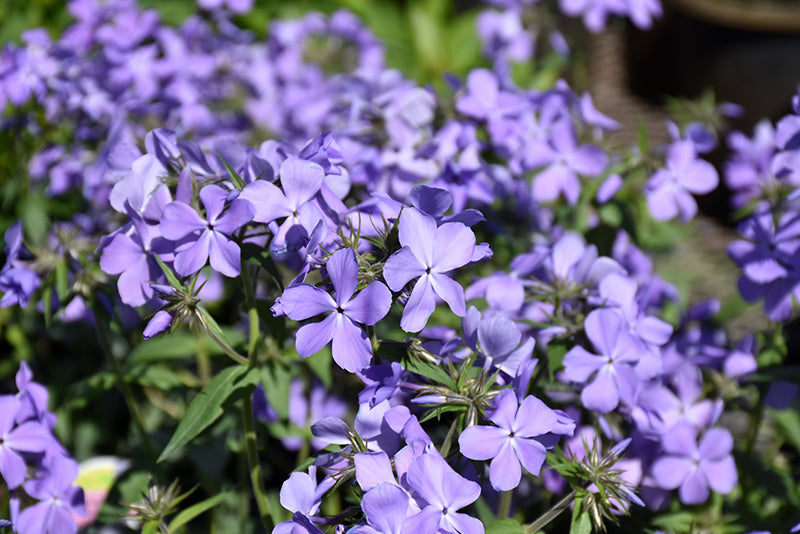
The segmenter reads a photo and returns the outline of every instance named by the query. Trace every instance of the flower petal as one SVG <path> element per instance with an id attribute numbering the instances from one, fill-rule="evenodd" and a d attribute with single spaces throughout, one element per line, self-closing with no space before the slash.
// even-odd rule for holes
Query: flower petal
<path id="1" fill-rule="evenodd" d="M 399 291 L 411 280 L 425 273 L 426 269 L 420 262 L 409 247 L 403 247 L 386 260 L 383 273 L 388 286 L 395 292 Z"/>
<path id="2" fill-rule="evenodd" d="M 430 267 L 437 272 L 447 272 L 467 264 L 472 261 L 476 240 L 475 236 L 472 230 L 461 223 L 446 223 L 436 229 L 433 241 L 434 250 Z"/>
<path id="3" fill-rule="evenodd" d="M 539 476 L 541 469 L 546 457 L 546 449 L 544 445 L 535 439 L 529 439 L 519 438 L 514 441 L 517 456 L 523 467 L 532 475 Z"/>
<path id="4" fill-rule="evenodd" d="M 326 265 L 326 269 L 335 291 L 335 295 L 336 303 L 341 306 L 347 303 L 354 293 L 357 286 L 359 266 L 355 256 L 355 252 L 349 248 L 344 249 L 340 249 L 330 256 Z"/>
<path id="5" fill-rule="evenodd" d="M 323 321 L 316 323 L 310 323 L 299 328 L 296 334 L 296 348 L 301 358 L 305 358 L 314 354 L 323 348 L 333 338 L 336 321 L 336 313 L 332 313 L 326 317 Z"/>
<path id="6" fill-rule="evenodd" d="M 375 526 L 377 530 L 383 534 L 399 534 L 406 519 L 409 502 L 409 495 L 395 484 L 383 483 L 367 492 L 362 499 L 361 506 L 369 523 Z"/>
<path id="7" fill-rule="evenodd" d="M 193 274 L 200 270 L 208 262 L 211 233 L 211 231 L 204 231 L 196 241 L 189 242 L 181 246 L 181 250 L 176 253 L 175 257 L 174 266 L 177 273 L 182 276 L 188 276 Z"/>
<path id="8" fill-rule="evenodd" d="M 440 273 L 432 273 L 429 277 L 431 287 L 435 293 L 447 303 L 453 313 L 461 317 L 466 316 L 466 305 L 463 288 L 458 282 Z"/>
<path id="9" fill-rule="evenodd" d="M 401 245 L 409 247 L 417 258 L 420 263 L 425 267 L 431 267 L 433 263 L 435 248 L 435 239 L 437 232 L 437 226 L 434 218 L 414 208 L 405 208 L 400 215 L 398 226 L 399 240 Z"/>
<path id="10" fill-rule="evenodd" d="M 679 487 L 694 469 L 694 465 L 692 461 L 687 458 L 672 456 L 664 456 L 655 461 L 652 468 L 652 473 L 659 487 L 664 489 L 671 490 Z"/>
<path id="11" fill-rule="evenodd" d="M 424 328 L 425 324 L 435 308 L 435 300 L 433 288 L 430 281 L 430 276 L 422 276 L 415 285 L 405 307 L 401 320 L 401 328 L 407 332 L 417 332 Z"/>
<path id="12" fill-rule="evenodd" d="M 487 460 L 495 457 L 499 452 L 504 443 L 508 440 L 508 432 L 500 428 L 488 426 L 473 425 L 466 428 L 459 437 L 459 447 L 462 454 L 466 457 L 475 460 Z"/>
<path id="13" fill-rule="evenodd" d="M 164 237 L 173 241 L 178 240 L 196 231 L 203 230 L 206 228 L 206 221 L 202 219 L 198 213 L 190 205 L 180 202 L 171 202 L 164 207 L 159 226 L 159 230 Z"/>
<path id="14" fill-rule="evenodd" d="M 494 489 L 501 491 L 505 491 L 513 489 L 519 485 L 521 478 L 521 468 L 520 463 L 515 453 L 511 440 L 506 440 L 500 450 L 498 454 L 492 461 L 490 465 L 490 481 Z"/>
<path id="15" fill-rule="evenodd" d="M 250 202 L 244 199 L 238 198 L 231 202 L 226 212 L 218 219 L 214 221 L 214 229 L 224 234 L 229 235 L 252 220 L 255 214 L 255 208 Z"/>
<path id="16" fill-rule="evenodd" d="M 354 457 L 354 462 L 357 482 L 363 491 L 368 491 L 379 484 L 386 483 L 396 483 L 392 470 L 391 464 L 387 454 L 382 451 L 380 452 L 357 453 Z"/>
<path id="17" fill-rule="evenodd" d="M 533 437 L 542 435 L 551 431 L 557 424 L 558 418 L 555 412 L 542 401 L 532 395 L 528 395 L 521 403 L 518 411 L 516 415 L 513 428 L 517 435 L 524 437 Z"/>
<path id="18" fill-rule="evenodd" d="M 388 313 L 392 303 L 392 295 L 388 288 L 382 283 L 378 281 L 374 281 L 361 291 L 344 307 L 346 315 L 358 323 L 362 323 L 368 325 L 374 325 Z"/>
<path id="19" fill-rule="evenodd" d="M 342 368 L 353 373 L 358 372 L 369 364 L 372 357 L 372 347 L 369 338 L 361 327 L 342 314 L 336 312 L 331 315 L 336 317 L 336 327 L 333 335 L 332 354 L 334 361 Z"/>
<path id="20" fill-rule="evenodd" d="M 298 284 L 298 285 L 287 287 L 279 300 L 283 313 L 291 319 L 297 321 L 307 319 L 336 309 L 336 304 L 332 297 L 324 290 L 307 284 Z"/>
<path id="21" fill-rule="evenodd" d="M 209 231 L 209 256 L 211 267 L 219 273 L 231 278 L 237 277 L 240 273 L 241 263 L 241 252 L 239 246 L 233 241 L 229 239 L 222 234 L 215 231 Z"/>

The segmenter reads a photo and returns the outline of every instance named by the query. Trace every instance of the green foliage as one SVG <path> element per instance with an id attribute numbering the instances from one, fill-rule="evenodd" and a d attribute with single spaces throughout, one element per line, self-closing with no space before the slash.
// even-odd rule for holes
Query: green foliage
<path id="1" fill-rule="evenodd" d="M 258 369 L 249 369 L 243 366 L 232 366 L 218 373 L 211 381 L 197 396 L 191 404 L 177 428 L 159 457 L 157 462 L 162 462 L 170 457 L 196 437 L 223 415 L 237 400 L 251 393 L 259 378 Z"/>
<path id="2" fill-rule="evenodd" d="M 513 519 L 507 518 L 493 523 L 485 527 L 485 534 L 525 534 L 525 530 L 522 524 Z"/>

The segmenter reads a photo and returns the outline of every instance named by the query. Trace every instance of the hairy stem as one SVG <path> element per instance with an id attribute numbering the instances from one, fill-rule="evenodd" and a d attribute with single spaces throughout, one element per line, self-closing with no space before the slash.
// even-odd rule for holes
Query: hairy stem
<path id="1" fill-rule="evenodd" d="M 240 365 L 249 365 L 249 360 L 240 354 L 224 340 L 222 339 L 209 328 L 204 328 L 209 337 L 222 349 L 224 353 Z"/>
<path id="2" fill-rule="evenodd" d="M 500 520 L 506 519 L 508 517 L 512 502 L 513 492 L 509 490 L 510 491 L 502 491 L 500 503 L 498 511 L 497 519 Z"/>
<path id="3" fill-rule="evenodd" d="M 525 527 L 525 534 L 533 534 L 541 529 L 552 521 L 566 509 L 567 509 L 574 499 L 577 493 L 576 490 L 573 490 L 541 516 L 532 523 Z"/>
<path id="4" fill-rule="evenodd" d="M 272 516 L 263 483 L 262 478 L 262 474 L 257 454 L 257 437 L 253 422 L 252 411 L 252 403 L 251 396 L 247 395 L 243 398 L 242 409 L 242 415 L 245 430 L 244 437 L 244 443 L 248 462 L 250 479 L 258 509 L 261 522 L 267 533 L 272 531 Z"/>

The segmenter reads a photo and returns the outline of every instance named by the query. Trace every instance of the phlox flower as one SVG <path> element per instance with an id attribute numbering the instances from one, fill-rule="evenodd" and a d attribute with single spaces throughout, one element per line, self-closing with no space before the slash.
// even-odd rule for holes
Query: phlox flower
<path id="1" fill-rule="evenodd" d="M 406 474 L 406 481 L 422 511 L 406 519 L 407 532 L 431 533 L 442 532 L 465 534 L 484 534 L 483 524 L 477 519 L 457 511 L 472 503 L 480 497 L 481 489 L 479 485 L 461 476 L 453 470 L 441 456 L 436 453 L 419 455 L 410 465 Z"/>
<path id="2" fill-rule="evenodd" d="M 666 167 L 655 172 L 647 183 L 645 191 L 647 198 L 648 206 L 653 217 L 658 220 L 669 220 L 679 215 L 684 222 L 691 220 L 697 212 L 697 204 L 691 194 L 707 194 L 716 188 L 718 184 L 718 173 L 711 164 L 703 160 L 697 158 L 696 149 L 692 141 L 685 140 L 674 143 L 669 148 L 666 160 Z"/>
<path id="3" fill-rule="evenodd" d="M 465 429 L 459 437 L 459 446 L 463 455 L 474 460 L 492 460 L 490 467 L 490 481 L 495 490 L 502 491 L 514 489 L 519 485 L 521 478 L 521 465 L 533 475 L 538 475 L 546 457 L 546 448 L 537 438 L 554 430 L 558 422 L 557 414 L 536 397 L 527 396 L 518 407 L 515 392 L 510 389 L 503 389 L 494 400 L 495 409 L 489 418 L 497 427 L 473 425 Z"/>
<path id="4" fill-rule="evenodd" d="M 538 143 L 533 146 L 531 153 L 527 155 L 530 168 L 548 165 L 535 175 L 532 185 L 532 197 L 539 202 L 551 202 L 563 195 L 570 205 L 577 204 L 581 190 L 581 185 L 578 175 L 597 176 L 604 172 L 608 164 L 608 157 L 602 149 L 593 145 L 578 145 L 577 134 L 569 118 L 563 118 L 556 121 L 552 128 L 552 135 L 548 143 Z"/>
<path id="5" fill-rule="evenodd" d="M 564 376 L 571 381 L 581 383 L 588 383 L 581 392 L 581 399 L 585 407 L 603 413 L 607 413 L 615 409 L 621 400 L 630 401 L 640 380 L 636 367 L 641 357 L 647 350 L 641 342 L 630 334 L 623 324 L 623 320 L 616 311 L 609 309 L 600 309 L 590 312 L 585 321 L 586 334 L 600 354 L 592 354 L 579 345 L 574 347 L 564 356 Z M 646 378 L 650 378 L 658 370 L 648 365 Z"/>
<path id="6" fill-rule="evenodd" d="M 360 324 L 374 325 L 388 313 L 392 300 L 391 294 L 384 284 L 377 281 L 373 282 L 353 297 L 357 287 L 358 277 L 358 264 L 353 249 L 340 249 L 329 258 L 326 268 L 336 295 L 335 299 L 322 289 L 304 283 L 286 288 L 273 310 L 280 310 L 292 320 L 303 320 L 325 313 L 329 313 L 322 322 L 306 324 L 297 331 L 296 347 L 300 356 L 304 358 L 316 353 L 332 340 L 332 355 L 338 365 L 351 372 L 359 371 L 368 365 L 372 355 L 372 349 L 369 339 Z"/>
<path id="7" fill-rule="evenodd" d="M 403 248 L 393 254 L 386 262 L 383 275 L 392 291 L 400 291 L 410 280 L 417 279 L 405 307 L 401 321 L 401 328 L 407 332 L 416 332 L 422 330 L 435 307 L 435 295 L 441 297 L 455 314 L 463 317 L 466 312 L 464 293 L 462 286 L 445 274 L 474 260 L 475 234 L 463 223 L 451 222 L 438 226 L 434 218 L 414 208 L 406 208 L 399 219 L 399 240 Z"/>
<path id="8" fill-rule="evenodd" d="M 178 201 L 165 205 L 159 229 L 165 238 L 175 241 L 189 239 L 177 247 L 174 264 L 176 272 L 184 277 L 198 272 L 210 259 L 211 267 L 218 272 L 229 277 L 237 277 L 240 273 L 240 247 L 228 237 L 239 228 L 252 220 L 255 212 L 252 204 L 244 199 L 235 199 L 230 203 L 226 212 L 222 213 L 230 193 L 217 185 L 207 185 L 200 192 L 200 199 L 206 211 L 205 221 L 190 205 Z"/>
<path id="9" fill-rule="evenodd" d="M 50 456 L 43 469 L 39 471 L 38 477 L 25 483 L 25 492 L 40 502 L 22 510 L 15 525 L 17 532 L 33 534 L 75 534 L 78 528 L 71 514 L 82 516 L 86 515 L 83 490 L 73 484 L 78 474 L 78 464 L 74 460 L 58 454 Z"/>
<path id="10" fill-rule="evenodd" d="M 40 453 L 48 449 L 52 443 L 49 431 L 43 424 L 37 421 L 31 421 L 16 425 L 15 420 L 19 411 L 22 407 L 22 401 L 13 395 L 0 396 L 0 475 L 9 489 L 13 489 L 21 485 L 25 480 L 27 473 L 27 467 L 22 455 L 27 452 Z"/>
<path id="11" fill-rule="evenodd" d="M 731 453 L 733 448 L 733 439 L 727 430 L 720 428 L 712 428 L 705 433 L 698 444 L 696 430 L 687 424 L 679 424 L 669 430 L 662 439 L 662 444 L 666 454 L 655 461 L 652 467 L 652 473 L 659 486 L 665 489 L 679 489 L 679 497 L 682 503 L 692 505 L 704 503 L 708 498 L 710 488 L 719 493 L 727 494 L 736 486 L 738 478 L 735 462 Z"/>

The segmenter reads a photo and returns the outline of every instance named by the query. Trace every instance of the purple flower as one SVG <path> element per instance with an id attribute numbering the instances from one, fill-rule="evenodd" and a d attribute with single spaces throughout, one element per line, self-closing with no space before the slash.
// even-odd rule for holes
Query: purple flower
<path id="1" fill-rule="evenodd" d="M 323 186 L 325 175 L 323 168 L 317 163 L 292 157 L 281 163 L 279 173 L 282 189 L 270 182 L 262 179 L 249 183 L 242 192 L 240 198 L 250 201 L 255 208 L 254 221 L 269 223 L 281 218 L 285 218 L 275 233 L 271 246 L 274 251 L 280 251 L 287 247 L 291 250 L 295 250 L 306 244 L 289 231 L 296 226 L 302 227 L 308 235 L 323 217 L 319 208 L 311 201 Z"/>
<path id="2" fill-rule="evenodd" d="M 18 305 L 24 308 L 33 294 L 40 285 L 40 279 L 37 273 L 24 267 L 13 267 L 0 272 L 0 293 L 2 293 L 2 298 L 0 298 L 0 307 L 8 307 Z"/>
<path id="3" fill-rule="evenodd" d="M 370 489 L 362 498 L 361 507 L 364 512 L 367 523 L 366 525 L 358 525 L 351 530 L 352 534 L 400 534 L 407 517 L 409 506 L 409 495 L 401 488 L 394 484 L 384 482 Z"/>
<path id="4" fill-rule="evenodd" d="M 120 275 L 117 284 L 119 294 L 122 302 L 131 306 L 141 306 L 154 295 L 151 282 L 157 281 L 163 277 L 161 270 L 153 256 L 153 252 L 168 252 L 168 242 L 161 237 L 156 226 L 146 224 L 138 212 L 134 211 L 126 201 L 125 207 L 132 223 L 129 231 L 115 233 L 103 248 L 99 263 L 102 270 L 108 274 Z"/>
<path id="5" fill-rule="evenodd" d="M 710 192 L 718 186 L 718 174 L 711 164 L 698 158 L 694 144 L 690 141 L 680 141 L 671 145 L 668 152 L 666 162 L 666 168 L 657 170 L 647 183 L 645 192 L 651 213 L 656 220 L 669 220 L 679 215 L 684 222 L 691 220 L 697 212 L 697 204 L 690 193 L 705 194 Z"/>
<path id="6" fill-rule="evenodd" d="M 327 262 L 327 271 L 336 295 L 335 299 L 322 289 L 304 283 L 286 288 L 278 303 L 284 314 L 294 320 L 303 320 L 325 313 L 329 313 L 322 322 L 306 324 L 299 329 L 296 336 L 296 345 L 299 355 L 304 358 L 319 351 L 332 340 L 332 356 L 339 366 L 351 372 L 359 371 L 368 365 L 372 355 L 372 348 L 369 339 L 360 324 L 373 325 L 388 313 L 392 300 L 391 294 L 383 283 L 374 281 L 354 297 L 358 281 L 358 262 L 352 249 L 343 249 L 334 253 Z"/>
<path id="7" fill-rule="evenodd" d="M 406 474 L 406 481 L 422 511 L 406 519 L 407 532 L 433 533 L 439 531 L 463 534 L 483 534 L 484 530 L 483 524 L 477 519 L 457 511 L 478 499 L 481 493 L 480 486 L 476 483 L 466 479 L 456 473 L 438 453 L 421 454 L 410 465 Z"/>
<path id="8" fill-rule="evenodd" d="M 575 346 L 563 357 L 564 375 L 570 381 L 581 383 L 588 383 L 581 392 L 581 399 L 585 407 L 604 413 L 610 412 L 622 401 L 630 400 L 640 379 L 635 368 L 641 356 L 647 349 L 627 331 L 623 324 L 623 319 L 612 309 L 598 309 L 589 313 L 584 324 L 586 335 L 600 353 L 599 355 L 590 353 L 581 346 Z"/>
<path id="9" fill-rule="evenodd" d="M 0 399 L 0 473 L 9 489 L 13 489 L 21 485 L 25 480 L 27 473 L 27 467 L 25 461 L 20 453 L 31 452 L 41 453 L 51 446 L 51 437 L 48 429 L 36 420 L 16 425 L 15 420 L 22 405 L 21 400 L 12 395 L 2 395 Z"/>
<path id="10" fill-rule="evenodd" d="M 493 10 L 486 10 L 479 14 L 476 20 L 476 31 L 481 40 L 484 55 L 491 59 L 497 69 L 503 70 L 507 69 L 506 62 L 512 61 L 517 62 L 529 61 L 532 56 L 534 49 L 534 36 L 523 27 L 520 13 L 514 10 L 508 10 L 500 12 Z"/>
<path id="11" fill-rule="evenodd" d="M 83 490 L 73 484 L 78 474 L 78 465 L 74 460 L 54 453 L 37 474 L 37 478 L 29 481 L 25 485 L 25 492 L 40 502 L 22 510 L 16 525 L 17 531 L 32 534 L 75 534 L 78 529 L 71 515 L 86 516 Z"/>
<path id="12" fill-rule="evenodd" d="M 515 114 L 526 107 L 526 101 L 515 93 L 502 89 L 495 73 L 485 69 L 475 69 L 468 75 L 464 91 L 455 104 L 457 111 L 471 118 L 481 120 L 487 120 Z"/>
<path id="13" fill-rule="evenodd" d="M 198 213 L 189 205 L 182 202 L 173 202 L 165 206 L 159 228 L 163 236 L 174 241 L 189 239 L 176 247 L 175 270 L 179 275 L 188 276 L 197 272 L 210 260 L 211 266 L 218 272 L 229 277 L 237 277 L 240 273 L 240 247 L 227 237 L 253 219 L 255 211 L 251 203 L 245 200 L 237 198 L 231 202 L 226 213 L 222 212 L 230 193 L 217 185 L 209 185 L 200 190 L 200 199 L 206 211 L 206 220 L 202 219 Z"/>
<path id="14" fill-rule="evenodd" d="M 462 321 L 462 328 L 468 345 L 474 350 L 480 349 L 480 353 L 487 358 L 487 370 L 489 365 L 493 365 L 511 377 L 517 376 L 520 367 L 530 360 L 535 346 L 535 340 L 529 336 L 520 346 L 522 335 L 516 323 L 507 317 L 500 315 L 489 317 L 482 317 L 480 312 L 474 306 L 470 306 L 465 317 Z"/>
<path id="15" fill-rule="evenodd" d="M 727 494 L 736 486 L 738 477 L 735 463 L 732 455 L 733 439 L 727 430 L 720 428 L 712 428 L 704 434 L 698 446 L 697 439 L 697 431 L 691 426 L 682 424 L 670 429 L 661 440 L 666 455 L 656 460 L 652 467 L 652 474 L 659 486 L 665 489 L 679 489 L 679 497 L 682 503 L 692 505 L 704 503 L 709 495 L 709 487 L 718 493 Z"/>
<path id="16" fill-rule="evenodd" d="M 197 0 L 198 4 L 202 9 L 211 10 L 222 9 L 227 7 L 231 12 L 240 14 L 249 12 L 252 8 L 254 0 Z"/>
<path id="17" fill-rule="evenodd" d="M 536 397 L 527 396 L 518 407 L 515 392 L 510 389 L 503 389 L 494 400 L 495 408 L 489 418 L 497 427 L 473 425 L 465 429 L 459 438 L 459 447 L 464 456 L 476 460 L 492 460 L 490 467 L 490 480 L 493 487 L 499 491 L 511 490 L 519 485 L 521 478 L 521 465 L 530 473 L 538 476 L 546 456 L 546 448 L 537 438 L 554 430 L 558 423 L 557 414 Z"/>
<path id="18" fill-rule="evenodd" d="M 743 271 L 738 283 L 740 292 L 746 301 L 753 302 L 763 297 L 766 316 L 775 321 L 789 320 L 792 308 L 792 295 L 798 296 L 800 281 L 800 217 L 793 214 L 787 214 L 779 218 L 777 229 L 772 213 L 765 213 L 746 220 L 740 227 L 741 234 L 753 241 L 733 241 L 728 248 L 728 252 L 733 260 Z"/>
<path id="19" fill-rule="evenodd" d="M 417 332 L 423 328 L 435 307 L 435 295 L 441 297 L 455 314 L 463 317 L 466 312 L 463 288 L 445 273 L 472 262 L 475 246 L 475 234 L 462 223 L 445 223 L 438 227 L 434 218 L 414 208 L 405 208 L 399 220 L 399 240 L 403 248 L 392 255 L 384 265 L 384 276 L 389 287 L 394 291 L 399 291 L 411 280 L 418 278 L 405 307 L 401 321 L 401 328 L 407 332 Z"/>
<path id="20" fill-rule="evenodd" d="M 324 478 L 321 484 L 317 484 L 316 466 L 310 466 L 307 473 L 301 472 L 295 472 L 283 483 L 280 493 L 280 503 L 287 510 L 293 513 L 300 513 L 308 517 L 316 515 L 318 511 L 323 496 L 335 483 L 335 479 L 328 477 Z"/>
<path id="21" fill-rule="evenodd" d="M 563 195 L 569 204 L 574 205 L 580 196 L 581 186 L 578 175 L 597 176 L 604 171 L 608 163 L 608 157 L 601 148 L 591 145 L 579 145 L 574 128 L 569 117 L 560 119 L 553 125 L 550 143 L 538 143 L 533 146 L 533 153 L 527 155 L 529 167 L 534 168 L 543 165 L 548 165 L 534 177 L 532 185 L 533 198 L 541 202 L 551 202 Z"/>

